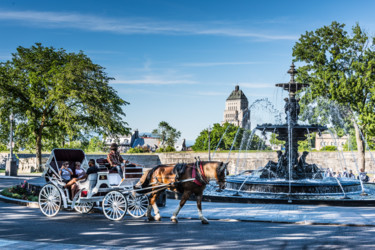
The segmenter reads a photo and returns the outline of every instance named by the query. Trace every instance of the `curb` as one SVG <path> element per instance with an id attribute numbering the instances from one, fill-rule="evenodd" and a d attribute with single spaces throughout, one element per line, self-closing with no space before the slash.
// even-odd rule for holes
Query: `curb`
<path id="1" fill-rule="evenodd" d="M 32 208 L 39 208 L 39 206 L 38 202 L 27 201 L 19 199 L 17 199 L 1 195 L 0 196 L 0 200 L 5 202 L 10 203 L 16 204 L 29 207 Z"/>
<path id="2" fill-rule="evenodd" d="M 40 177 L 38 176 L 10 176 L 0 175 L 0 179 L 24 179 L 28 180 L 33 178 L 36 177 Z"/>

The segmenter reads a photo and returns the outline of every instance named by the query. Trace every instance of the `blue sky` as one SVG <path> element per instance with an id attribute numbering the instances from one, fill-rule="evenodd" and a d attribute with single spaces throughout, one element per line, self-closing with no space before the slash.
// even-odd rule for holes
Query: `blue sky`
<path id="1" fill-rule="evenodd" d="M 125 109 L 125 119 L 131 128 L 149 132 L 156 127 L 160 121 L 166 121 L 182 132 L 182 137 L 193 141 L 202 130 L 213 124 L 222 122 L 225 101 L 237 83 L 244 92 L 251 103 L 258 98 L 267 98 L 275 104 L 280 104 L 282 93 L 277 91 L 273 84 L 290 80 L 286 73 L 292 60 L 292 48 L 301 34 L 329 24 L 333 21 L 345 23 L 349 29 L 357 22 L 372 36 L 375 31 L 374 13 L 375 1 L 226 1 L 214 0 L 134 1 L 15 1 L 1 0 L 0 5 L 0 61 L 9 60 L 18 46 L 30 47 L 36 42 L 73 52 L 83 51 L 96 63 L 105 67 L 108 74 L 117 79 L 110 84 L 118 91 L 119 96 L 130 103 Z"/>

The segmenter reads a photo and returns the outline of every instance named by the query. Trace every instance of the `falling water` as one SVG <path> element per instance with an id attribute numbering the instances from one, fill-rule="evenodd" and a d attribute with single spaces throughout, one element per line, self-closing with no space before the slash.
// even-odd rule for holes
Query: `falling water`
<path id="1" fill-rule="evenodd" d="M 213 154 L 212 158 L 214 158 L 215 155 L 221 142 L 230 126 L 232 125 L 229 123 L 223 134 L 220 139 L 218 144 L 217 145 Z"/>

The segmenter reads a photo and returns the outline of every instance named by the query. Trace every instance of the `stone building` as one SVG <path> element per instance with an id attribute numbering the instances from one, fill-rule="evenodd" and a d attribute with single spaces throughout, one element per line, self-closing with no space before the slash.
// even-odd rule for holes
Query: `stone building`
<path id="1" fill-rule="evenodd" d="M 332 134 L 322 134 L 321 136 L 317 135 L 315 139 L 315 149 L 319 151 L 324 147 L 327 146 L 336 146 L 338 150 L 342 150 L 343 148 L 343 147 L 348 140 L 348 136 L 339 137 L 336 135 L 335 134 L 333 138 L 331 135 Z"/>
<path id="2" fill-rule="evenodd" d="M 248 108 L 249 105 L 247 97 L 245 95 L 242 90 L 240 90 L 238 85 L 236 85 L 234 90 L 231 93 L 227 99 L 225 104 L 224 117 L 223 123 L 227 122 L 246 129 L 250 129 L 250 112 Z"/>

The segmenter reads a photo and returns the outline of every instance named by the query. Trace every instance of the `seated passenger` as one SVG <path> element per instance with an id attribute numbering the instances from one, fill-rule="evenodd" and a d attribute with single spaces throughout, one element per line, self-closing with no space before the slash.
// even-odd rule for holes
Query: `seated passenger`
<path id="1" fill-rule="evenodd" d="M 73 199 L 76 194 L 79 190 L 79 187 L 76 182 L 79 181 L 83 180 L 87 180 L 88 175 L 97 173 L 99 169 L 97 168 L 95 164 L 95 160 L 94 159 L 90 159 L 88 163 L 89 167 L 85 173 L 80 175 L 82 177 L 77 177 L 76 181 L 74 182 L 71 190 Z M 83 168 L 82 170 L 84 171 Z M 78 174 L 77 171 L 76 173 Z"/>
<path id="2" fill-rule="evenodd" d="M 79 180 L 81 180 L 83 176 L 84 177 L 86 173 L 84 169 L 81 168 L 81 163 L 79 162 L 75 162 L 75 172 L 77 176 L 77 178 L 74 178 L 69 181 L 64 187 L 65 188 L 67 188 L 71 186 Z"/>
<path id="3" fill-rule="evenodd" d="M 69 162 L 65 161 L 59 171 L 59 175 L 60 175 L 64 183 L 68 183 L 71 179 L 71 177 L 73 174 L 72 170 L 69 167 Z"/>

